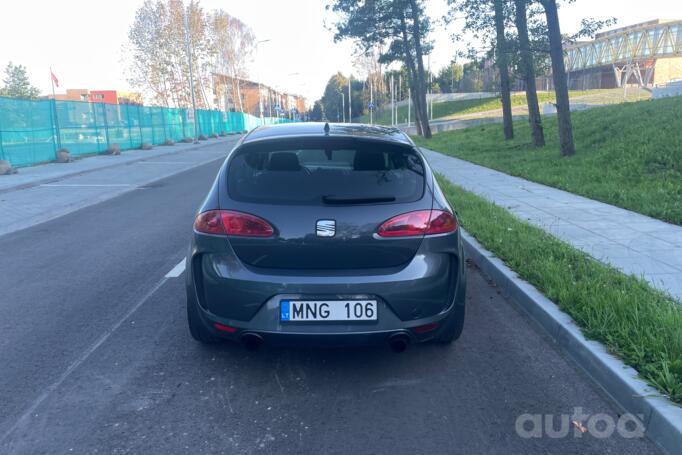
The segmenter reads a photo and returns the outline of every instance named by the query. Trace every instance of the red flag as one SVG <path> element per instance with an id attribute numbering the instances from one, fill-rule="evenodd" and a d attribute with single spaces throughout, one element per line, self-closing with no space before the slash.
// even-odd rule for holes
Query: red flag
<path id="1" fill-rule="evenodd" d="M 51 78 L 55 85 L 55 86 L 59 87 L 59 82 L 57 78 L 51 69 Z"/>

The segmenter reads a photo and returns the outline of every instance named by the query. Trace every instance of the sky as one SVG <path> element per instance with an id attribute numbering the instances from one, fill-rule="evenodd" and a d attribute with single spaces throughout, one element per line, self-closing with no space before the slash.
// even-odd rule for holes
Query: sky
<path id="1" fill-rule="evenodd" d="M 127 33 L 142 0 L 4 0 L 0 19 L 0 70 L 10 61 L 26 66 L 32 83 L 46 93 L 50 92 L 50 66 L 60 81 L 60 88 L 115 89 L 122 91 L 135 89 L 128 84 L 124 48 L 127 41 Z M 282 90 L 304 95 L 310 103 L 321 96 L 328 78 L 337 72 L 358 74 L 352 63 L 353 44 L 348 41 L 334 44 L 333 33 L 328 29 L 333 23 L 334 15 L 324 9 L 329 0 L 199 0 L 205 10 L 222 9 L 240 19 L 252 28 L 258 40 L 271 40 L 259 45 L 251 66 L 250 77 Z M 675 0 L 577 0 L 560 9 L 561 32 L 569 33 L 576 32 L 583 17 L 606 18 L 615 17 L 622 26 L 656 18 L 669 19 L 682 19 L 682 1 Z M 436 44 L 430 63 L 434 70 L 446 65 L 462 45 L 455 46 L 450 37 L 462 24 L 457 22 L 447 27 L 438 27 L 432 37 Z M 441 18 L 447 10 L 447 0 L 427 0 L 427 12 L 433 18 Z"/>

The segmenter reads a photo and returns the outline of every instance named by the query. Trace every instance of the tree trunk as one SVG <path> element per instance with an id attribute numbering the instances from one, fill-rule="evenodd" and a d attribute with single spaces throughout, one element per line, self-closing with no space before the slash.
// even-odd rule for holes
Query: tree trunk
<path id="1" fill-rule="evenodd" d="M 419 135 L 426 137 L 425 134 L 424 123 L 428 128 L 428 117 L 424 118 L 419 95 L 418 86 L 420 86 L 414 61 L 412 59 L 410 43 L 405 16 L 401 15 L 401 31 L 403 39 L 404 55 L 404 59 L 410 78 L 410 88 L 412 95 L 412 100 L 414 105 L 416 129 Z M 429 131 L 429 138 L 430 136 L 430 128 Z"/>
<path id="2" fill-rule="evenodd" d="M 567 77 L 565 69 L 562 41 L 559 21 L 556 0 L 542 0 L 546 15 L 550 45 L 550 52 L 555 90 L 560 143 L 561 155 L 568 156 L 575 154 L 568 89 Z"/>
<path id="3" fill-rule="evenodd" d="M 423 136 L 421 113 L 420 112 L 416 107 L 414 104 L 413 109 L 415 116 L 415 122 L 416 130 L 418 135 Z M 410 87 L 409 89 L 411 93 L 411 97 L 413 101 L 414 100 L 416 96 L 415 94 L 414 87 Z"/>
<path id="4" fill-rule="evenodd" d="M 413 22 L 413 38 L 415 49 L 415 53 L 417 65 L 417 79 L 416 91 L 419 101 L 419 107 L 422 118 L 422 125 L 423 137 L 430 139 L 432 136 L 427 108 L 425 79 L 421 41 L 421 33 L 419 15 L 419 10 L 415 0 L 411 0 L 411 11 Z"/>
<path id="5" fill-rule="evenodd" d="M 508 69 L 508 60 L 507 47 L 505 35 L 504 5 L 502 0 L 494 0 L 494 19 L 496 30 L 497 52 L 497 63 L 500 76 L 500 84 L 503 112 L 504 133 L 505 139 L 510 140 L 514 138 L 510 86 L 510 79 Z"/>
<path id="6" fill-rule="evenodd" d="M 416 91 L 416 85 L 414 73 L 408 68 L 408 73 L 410 76 L 410 88 L 414 111 L 415 117 L 415 123 L 417 134 L 423 137 L 424 135 L 423 122 L 424 120 L 422 114 L 421 109 L 418 108 L 418 97 Z M 411 61 L 412 65 L 415 64 Z"/>
<path id="7" fill-rule="evenodd" d="M 416 96 L 414 89 L 414 75 L 409 67 L 412 65 L 406 65 L 408 77 L 407 84 L 408 82 L 408 89 L 410 92 L 410 103 L 414 101 Z M 415 115 L 415 125 L 418 136 L 423 136 L 423 133 L 421 121 L 421 117 L 420 113 L 418 109 L 416 109 L 416 105 L 414 105 L 413 108 Z M 408 117 L 408 122 L 412 121 Z"/>
<path id="8" fill-rule="evenodd" d="M 524 79 L 529 115 L 529 121 L 532 131 L 533 143 L 535 147 L 543 147 L 545 143 L 544 135 L 538 100 L 536 83 L 534 62 L 530 47 L 527 24 L 526 9 L 526 4 L 527 0 L 515 0 L 516 12 L 515 21 L 519 37 L 520 53 L 520 64 Z"/>

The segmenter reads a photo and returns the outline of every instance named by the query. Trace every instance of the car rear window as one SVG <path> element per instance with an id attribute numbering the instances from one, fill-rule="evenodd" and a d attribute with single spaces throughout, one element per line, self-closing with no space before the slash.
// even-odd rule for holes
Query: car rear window
<path id="1" fill-rule="evenodd" d="M 248 144 L 240 148 L 230 162 L 227 176 L 229 197 L 236 201 L 275 204 L 319 205 L 340 205 L 413 202 L 421 198 L 424 190 L 424 167 L 421 159 L 411 147 L 372 141 L 327 139 L 323 140 L 308 140 L 300 139 L 296 141 L 274 141 L 257 144 Z"/>

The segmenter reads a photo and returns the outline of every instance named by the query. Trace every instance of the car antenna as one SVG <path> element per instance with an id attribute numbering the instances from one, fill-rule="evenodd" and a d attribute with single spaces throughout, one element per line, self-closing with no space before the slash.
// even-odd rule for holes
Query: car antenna
<path id="1" fill-rule="evenodd" d="M 324 131 L 325 135 L 329 135 L 330 129 L 329 123 L 327 121 L 324 126 Z"/>

